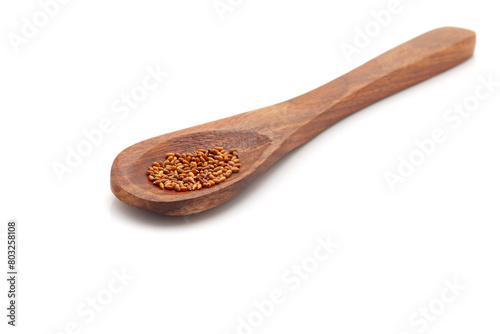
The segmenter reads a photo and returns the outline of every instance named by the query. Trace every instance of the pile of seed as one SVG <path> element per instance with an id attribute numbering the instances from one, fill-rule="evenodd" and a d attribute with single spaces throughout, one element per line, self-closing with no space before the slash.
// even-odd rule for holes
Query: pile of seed
<path id="1" fill-rule="evenodd" d="M 233 173 L 238 173 L 241 166 L 236 149 L 225 150 L 221 147 L 216 147 L 212 150 L 200 149 L 191 153 L 166 153 L 166 160 L 159 162 L 154 162 L 152 166 L 148 168 L 147 173 L 150 180 L 162 189 L 181 191 L 187 191 L 198 190 L 204 187 L 208 188 L 225 181 Z"/>

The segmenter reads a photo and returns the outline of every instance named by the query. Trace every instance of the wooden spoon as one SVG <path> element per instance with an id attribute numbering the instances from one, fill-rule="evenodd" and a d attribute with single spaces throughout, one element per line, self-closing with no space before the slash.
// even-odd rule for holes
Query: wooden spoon
<path id="1" fill-rule="evenodd" d="M 430 31 L 396 47 L 342 76 L 310 92 L 287 101 L 271 106 L 155 137 L 138 143 L 122 151 L 115 159 L 111 171 L 111 189 L 117 198 L 134 207 L 166 215 L 186 215 L 200 212 L 215 207 L 236 195 L 278 160 L 292 150 L 306 142 L 330 126 L 349 115 L 379 100 L 442 72 L 464 61 L 472 56 L 475 45 L 475 32 L 461 28 L 445 27 Z M 180 192 L 160 189 L 148 180 L 146 170 L 155 161 L 164 160 L 166 152 L 192 152 L 200 148 L 212 148 L 221 146 L 227 149 L 236 148 L 240 155 L 241 171 L 229 177 L 226 181 L 212 187 L 194 191 Z"/>

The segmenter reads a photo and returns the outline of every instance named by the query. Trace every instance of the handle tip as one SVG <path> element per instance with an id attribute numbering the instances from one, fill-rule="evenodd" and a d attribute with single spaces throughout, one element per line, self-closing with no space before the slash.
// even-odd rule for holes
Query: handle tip
<path id="1" fill-rule="evenodd" d="M 427 34 L 431 34 L 435 36 L 437 40 L 446 41 L 448 45 L 454 45 L 457 49 L 457 51 L 460 51 L 465 59 L 470 58 L 473 54 L 475 49 L 476 41 L 476 33 L 473 31 L 468 29 L 457 27 L 446 26 L 432 30 Z"/>

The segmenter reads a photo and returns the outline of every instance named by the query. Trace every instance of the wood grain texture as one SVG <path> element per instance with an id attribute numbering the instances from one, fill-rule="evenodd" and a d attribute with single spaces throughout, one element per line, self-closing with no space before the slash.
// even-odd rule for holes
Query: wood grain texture
<path id="1" fill-rule="evenodd" d="M 377 101 L 440 73 L 472 57 L 475 45 L 475 32 L 461 28 L 445 27 L 430 31 L 394 48 L 344 75 L 312 91 L 282 103 L 145 140 L 122 151 L 115 159 L 111 171 L 111 189 L 117 198 L 134 207 L 166 215 L 184 215 L 196 213 L 215 207 L 240 193 L 245 187 L 287 153 L 309 140 L 333 124 L 353 113 Z M 191 152 L 201 148 L 212 148 L 217 146 L 238 149 L 242 166 L 239 173 L 233 175 L 224 182 L 213 187 L 189 192 L 166 191 L 152 185 L 146 174 L 147 169 L 154 161 L 163 160 L 166 152 Z"/>

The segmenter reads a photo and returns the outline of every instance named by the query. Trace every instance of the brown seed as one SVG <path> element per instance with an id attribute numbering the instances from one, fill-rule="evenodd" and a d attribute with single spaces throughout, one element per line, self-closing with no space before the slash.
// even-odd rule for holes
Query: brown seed
<path id="1" fill-rule="evenodd" d="M 233 173 L 238 173 L 241 166 L 236 149 L 225 150 L 221 145 L 212 149 L 199 149 L 194 152 L 176 153 L 170 152 L 165 155 L 166 159 L 155 162 L 147 169 L 146 174 L 151 182 L 163 189 L 179 191 L 192 191 L 213 186 L 224 182 Z"/>

